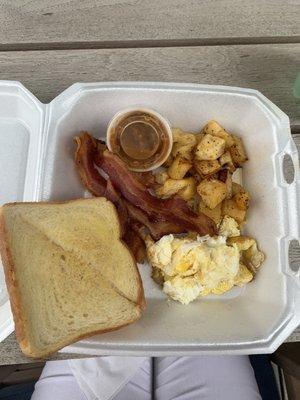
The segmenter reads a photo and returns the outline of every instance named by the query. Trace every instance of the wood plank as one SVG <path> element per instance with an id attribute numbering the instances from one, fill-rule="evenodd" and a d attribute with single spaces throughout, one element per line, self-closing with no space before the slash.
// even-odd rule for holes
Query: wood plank
<path id="1" fill-rule="evenodd" d="M 32 362 L 32 360 L 24 356 L 20 350 L 13 333 L 6 339 L 0 344 L 0 365 L 19 364 L 28 363 Z M 295 269 L 297 265 L 299 269 L 300 264 L 300 247 L 293 249 L 290 253 L 290 261 Z M 66 359 L 87 357 L 86 355 L 82 355 L 68 354 L 57 353 L 50 358 L 50 360 Z M 300 341 L 300 325 L 289 337 L 285 342 L 295 342 Z M 293 137 L 297 146 L 299 154 L 300 152 L 300 134 L 294 134 Z M 287 168 L 290 169 L 291 168 L 290 164 L 287 164 Z M 289 169 L 286 173 L 290 174 L 292 173 Z"/>
<path id="2" fill-rule="evenodd" d="M 63 43 L 79 43 L 83 45 L 91 42 L 110 46 L 112 42 L 117 41 L 121 45 L 131 45 L 136 42 L 144 41 L 149 42 L 174 40 L 191 41 L 199 44 L 224 42 L 239 38 L 249 41 L 257 40 L 261 37 L 267 40 L 274 37 L 278 40 L 300 40 L 300 27 L 299 20 L 300 0 L 268 0 L 264 1 L 256 0 L 245 2 L 238 0 L 213 0 L 207 1 L 191 0 L 187 1 L 177 0 L 100 0 L 96 1 L 66 0 L 60 1 L 34 0 L 30 1 L 14 0 L 1 1 L 0 24 L 0 42 L 2 47 L 18 44 L 24 45 L 48 43 L 56 44 Z"/>
<path id="3" fill-rule="evenodd" d="M 19 80 L 43 102 L 49 102 L 63 90 L 73 83 L 79 81 L 106 81 L 131 80 L 190 82 L 228 85 L 255 88 L 262 92 L 290 116 L 292 123 L 300 125 L 300 99 L 296 99 L 293 95 L 293 85 L 300 68 L 300 44 L 275 44 L 271 45 L 196 46 L 198 47 L 114 49 L 33 51 L 19 52 L 0 52 L 0 75 L 1 79 Z"/>

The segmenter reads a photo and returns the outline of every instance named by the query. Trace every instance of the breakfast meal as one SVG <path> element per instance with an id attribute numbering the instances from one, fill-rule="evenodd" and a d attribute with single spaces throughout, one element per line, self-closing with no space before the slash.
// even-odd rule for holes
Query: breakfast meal
<path id="1" fill-rule="evenodd" d="M 0 208 L 0 248 L 18 342 L 23 352 L 30 357 L 44 357 L 81 338 L 118 329 L 139 319 L 145 306 L 144 291 L 137 264 L 147 261 L 154 280 L 170 298 L 185 305 L 197 299 L 210 295 L 221 295 L 236 286 L 243 286 L 252 281 L 265 258 L 255 239 L 242 234 L 251 197 L 242 184 L 240 170 L 248 159 L 242 139 L 235 134 L 229 133 L 215 121 L 210 121 L 198 132 L 188 132 L 178 128 L 171 128 L 167 121 L 157 112 L 146 109 L 130 110 L 116 114 L 108 126 L 106 143 L 87 132 L 81 132 L 75 139 L 75 166 L 83 185 L 95 197 L 62 202 L 10 203 Z"/>
<path id="2" fill-rule="evenodd" d="M 145 303 L 143 288 L 135 261 L 127 248 L 120 239 L 120 224 L 113 204 L 102 197 L 93 199 L 82 199 L 60 203 L 13 203 L 5 205 L 1 208 L 0 225 L 0 246 L 15 324 L 16 334 L 22 351 L 27 355 L 33 357 L 43 357 L 63 347 L 84 337 L 121 328 L 139 319 Z"/>
<path id="3" fill-rule="evenodd" d="M 132 163 L 127 163 L 127 159 L 111 146 L 112 152 L 108 150 L 105 143 L 84 132 L 75 138 L 77 145 L 75 156 L 76 165 L 84 186 L 95 196 L 104 196 L 115 204 L 122 229 L 122 238 L 131 250 L 138 262 L 148 261 L 152 268 L 152 278 L 163 287 L 163 291 L 173 299 L 186 304 L 200 297 L 225 293 L 235 286 L 242 286 L 251 281 L 264 259 L 264 254 L 259 250 L 255 239 L 240 234 L 245 222 L 250 199 L 249 193 L 241 186 L 239 170 L 247 160 L 246 152 L 241 138 L 228 132 L 215 121 L 209 121 L 199 133 L 186 132 L 178 128 L 172 128 L 173 144 L 169 156 L 160 168 L 154 167 L 149 172 L 147 160 L 147 152 L 143 151 L 145 158 L 139 157 L 139 168 L 147 167 L 147 172 L 137 172 Z M 127 125 L 122 120 L 122 125 L 113 127 L 118 130 L 119 142 L 122 143 L 122 133 L 134 140 L 135 134 L 139 136 L 140 143 L 138 148 L 146 148 L 147 144 L 137 130 Z"/>

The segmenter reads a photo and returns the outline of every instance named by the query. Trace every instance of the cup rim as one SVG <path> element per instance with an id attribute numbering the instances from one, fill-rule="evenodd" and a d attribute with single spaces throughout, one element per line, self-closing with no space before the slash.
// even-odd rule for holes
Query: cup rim
<path id="1" fill-rule="evenodd" d="M 152 115 L 158 119 L 159 119 L 163 126 L 164 130 L 167 135 L 169 139 L 169 143 L 167 151 L 165 156 L 156 163 L 151 166 L 147 168 L 134 168 L 130 167 L 130 170 L 137 172 L 144 172 L 151 171 L 159 167 L 166 161 L 170 154 L 172 149 L 173 143 L 173 136 L 170 124 L 168 120 L 155 110 L 144 107 L 140 107 L 136 106 L 137 107 L 131 107 L 124 109 L 118 111 L 111 119 L 107 126 L 106 135 L 106 143 L 109 151 L 113 151 L 111 146 L 111 142 L 110 140 L 112 129 L 124 115 L 137 111 L 146 113 Z"/>

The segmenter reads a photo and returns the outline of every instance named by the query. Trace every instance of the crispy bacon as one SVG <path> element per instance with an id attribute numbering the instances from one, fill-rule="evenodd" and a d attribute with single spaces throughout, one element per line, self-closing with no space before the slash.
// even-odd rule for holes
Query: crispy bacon
<path id="1" fill-rule="evenodd" d="M 81 136 L 76 136 L 75 139 L 77 146 L 75 153 L 75 160 L 80 177 L 83 184 L 93 195 L 101 197 L 105 196 L 106 188 L 106 181 L 99 173 L 94 163 L 94 159 L 98 154 L 98 149 L 96 140 L 87 132 L 81 132 Z"/>
<path id="2" fill-rule="evenodd" d="M 106 150 L 103 154 L 101 162 L 101 168 L 110 178 L 114 187 L 118 190 L 127 201 L 143 210 L 148 214 L 150 221 L 155 222 L 160 222 L 165 221 L 170 222 L 180 227 L 182 232 L 189 231 L 194 231 L 202 235 L 214 235 L 217 231 L 214 223 L 210 218 L 203 214 L 198 215 L 191 211 L 183 199 L 179 198 L 173 198 L 164 200 L 152 196 L 144 185 L 133 176 L 121 159 L 114 154 Z"/>
<path id="3" fill-rule="evenodd" d="M 129 228 L 126 233 L 126 234 L 123 239 L 124 243 L 125 242 L 132 252 L 137 262 L 141 263 L 145 261 L 146 257 L 146 250 L 144 241 L 141 238 L 136 232 L 136 231 L 130 228 Z"/>
<path id="4" fill-rule="evenodd" d="M 215 225 L 207 216 L 194 214 L 184 200 L 178 197 L 164 200 L 152 196 L 148 189 L 152 187 L 154 181 L 148 173 L 139 176 L 135 173 L 130 172 L 124 163 L 115 155 L 106 150 L 106 145 L 84 131 L 81 136 L 75 138 L 77 145 L 75 160 L 83 184 L 93 195 L 103 197 L 113 202 L 116 207 L 120 220 L 122 236 L 124 241 L 132 251 L 136 259 L 140 261 L 145 258 L 145 248 L 143 240 L 149 233 L 156 241 L 165 234 L 174 233 L 182 233 L 188 231 L 194 231 L 202 235 L 215 233 Z M 107 177 L 102 176 L 99 169 L 105 172 Z"/>
<path id="5" fill-rule="evenodd" d="M 133 221 L 136 221 L 148 229 L 151 236 L 156 240 L 160 239 L 164 235 L 172 233 L 182 233 L 183 231 L 181 227 L 171 222 L 165 221 L 160 221 L 158 222 L 149 220 L 149 217 L 146 212 L 128 202 L 126 203 L 129 216 Z M 140 226 L 135 225 L 134 228 L 137 231 L 139 231 Z"/>

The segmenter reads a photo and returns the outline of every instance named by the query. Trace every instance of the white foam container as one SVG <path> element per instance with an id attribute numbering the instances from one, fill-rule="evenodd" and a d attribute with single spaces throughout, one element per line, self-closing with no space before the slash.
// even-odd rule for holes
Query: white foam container
<path id="1" fill-rule="evenodd" d="M 290 133 L 289 119 L 284 113 L 258 91 L 239 88 L 190 84 L 164 83 L 138 83 L 132 82 L 75 84 L 69 88 L 47 105 L 42 104 L 18 82 L 0 81 L 0 194 L 1 203 L 12 201 L 49 200 L 60 200 L 78 198 L 87 195 L 79 180 L 73 161 L 74 145 L 72 139 L 80 130 L 86 130 L 98 137 L 105 137 L 107 124 L 115 113 L 124 108 L 142 106 L 156 110 L 168 119 L 172 126 L 178 126 L 187 130 L 196 131 L 210 119 L 215 119 L 228 130 L 236 133 L 243 138 L 249 157 L 243 171 L 243 181 L 252 198 L 246 232 L 257 239 L 261 248 L 266 253 L 266 260 L 254 281 L 241 290 L 237 288 L 223 296 L 200 299 L 187 306 L 168 300 L 150 277 L 150 268 L 146 265 L 140 266 L 146 294 L 147 308 L 142 317 L 137 323 L 117 331 L 85 339 L 62 350 L 97 355 L 105 354 L 132 355 L 191 355 L 223 353 L 233 354 L 272 353 L 293 331 L 300 323 L 300 275 L 289 267 L 288 249 L 290 241 L 299 238 L 299 221 L 300 195 L 298 154 Z M 4 339 L 14 329 L 3 276 L 0 272 L 0 340 Z M 285 153 L 292 158 L 295 169 L 295 179 L 290 185 L 284 180 L 282 164 Z"/>

